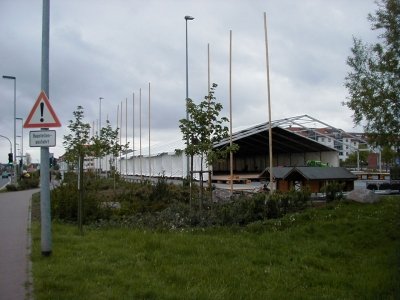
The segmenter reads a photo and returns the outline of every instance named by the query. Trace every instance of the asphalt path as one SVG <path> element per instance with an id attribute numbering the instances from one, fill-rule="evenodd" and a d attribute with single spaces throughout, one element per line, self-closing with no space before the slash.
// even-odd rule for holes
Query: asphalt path
<path id="1" fill-rule="evenodd" d="M 10 178 L 0 178 L 0 189 L 4 188 L 9 182 L 10 184 Z"/>
<path id="2" fill-rule="evenodd" d="M 0 193 L 0 300 L 10 300 L 29 299 L 31 290 L 30 267 L 30 235 L 29 231 L 30 223 L 30 202 L 32 194 L 40 190 L 38 189 L 24 191 Z"/>

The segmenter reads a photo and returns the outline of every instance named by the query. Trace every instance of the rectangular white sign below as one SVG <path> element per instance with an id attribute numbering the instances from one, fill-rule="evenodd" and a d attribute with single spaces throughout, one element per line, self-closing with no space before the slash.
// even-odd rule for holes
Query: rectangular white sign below
<path id="1" fill-rule="evenodd" d="M 43 130 L 39 131 L 30 131 L 29 138 L 30 147 L 52 147 L 56 146 L 56 131 L 54 130 Z"/>

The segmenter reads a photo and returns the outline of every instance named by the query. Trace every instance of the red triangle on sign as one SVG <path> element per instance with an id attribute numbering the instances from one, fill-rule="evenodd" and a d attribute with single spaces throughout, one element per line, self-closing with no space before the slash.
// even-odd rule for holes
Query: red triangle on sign
<path id="1" fill-rule="evenodd" d="M 61 124 L 50 103 L 44 91 L 41 91 L 36 101 L 23 126 L 25 128 L 42 128 L 57 127 L 61 127 Z"/>

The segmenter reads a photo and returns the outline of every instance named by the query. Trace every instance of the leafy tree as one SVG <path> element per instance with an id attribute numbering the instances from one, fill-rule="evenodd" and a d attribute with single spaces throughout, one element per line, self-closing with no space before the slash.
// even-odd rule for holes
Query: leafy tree
<path id="1" fill-rule="evenodd" d="M 70 120 L 68 126 L 70 133 L 64 136 L 64 140 L 63 144 L 66 149 L 66 159 L 73 165 L 79 164 L 79 173 L 78 188 L 79 192 L 78 207 L 78 227 L 82 233 L 83 215 L 83 172 L 84 160 L 87 155 L 93 155 L 95 154 L 100 156 L 109 154 L 118 155 L 121 150 L 127 146 L 121 146 L 118 142 L 118 128 L 115 130 L 112 129 L 110 124 L 107 120 L 107 126 L 102 128 L 101 135 L 99 138 L 98 136 L 91 138 L 89 137 L 90 133 L 90 124 L 84 122 L 84 111 L 82 106 L 78 106 L 76 110 L 73 113 L 75 120 Z"/>
<path id="2" fill-rule="evenodd" d="M 114 157 L 118 156 L 120 152 L 128 148 L 129 143 L 124 145 L 120 145 L 118 141 L 118 136 L 119 128 L 113 129 L 112 128 L 110 123 L 108 119 L 106 122 L 106 126 L 101 128 L 101 132 L 100 135 L 96 135 L 91 138 L 91 142 L 90 149 L 94 156 L 101 158 L 107 155 L 113 155 Z"/>
<path id="3" fill-rule="evenodd" d="M 79 192 L 78 205 L 78 226 L 81 233 L 83 233 L 83 172 L 84 158 L 86 154 L 90 151 L 89 146 L 90 138 L 89 140 L 90 126 L 88 123 L 83 122 L 84 115 L 83 106 L 78 106 L 76 111 L 72 112 L 76 120 L 70 120 L 68 126 L 70 133 L 64 136 L 64 140 L 63 144 L 66 149 L 66 157 L 69 162 L 75 164 L 79 161 L 79 171 L 78 188 Z"/>
<path id="4" fill-rule="evenodd" d="M 219 114 L 223 108 L 222 104 L 215 101 L 216 99 L 214 95 L 217 84 L 214 83 L 211 88 L 209 93 L 202 102 L 197 105 L 190 99 L 188 99 L 187 106 L 189 116 L 189 120 L 181 118 L 179 126 L 183 135 L 183 140 L 190 142 L 186 146 L 185 151 L 186 155 L 194 156 L 199 155 L 201 159 L 200 182 L 202 192 L 203 188 L 203 160 L 208 167 L 218 159 L 226 157 L 231 151 L 235 152 L 238 148 L 237 144 L 220 149 L 214 149 L 213 145 L 228 137 L 229 137 L 229 129 L 225 124 L 229 122 L 229 118 L 223 117 L 219 118 Z"/>
<path id="5" fill-rule="evenodd" d="M 353 38 L 352 55 L 348 57 L 347 63 L 351 68 L 345 79 L 345 85 L 349 92 L 348 102 L 342 103 L 354 111 L 353 120 L 356 125 L 364 124 L 364 129 L 371 143 L 381 146 L 391 146 L 400 147 L 400 140 L 399 136 L 400 128 L 400 18 L 400 0 L 382 0 L 378 3 L 378 9 L 374 15 L 369 14 L 368 19 L 372 24 L 372 30 L 379 30 L 380 34 L 378 36 L 380 42 L 372 45 L 364 44 L 359 38 Z"/>
<path id="6" fill-rule="evenodd" d="M 79 161 L 79 158 L 83 158 L 90 150 L 89 148 L 90 140 L 89 136 L 90 132 L 90 124 L 83 121 L 84 117 L 84 111 L 82 106 L 78 106 L 77 109 L 73 113 L 75 120 L 69 120 L 69 125 L 67 126 L 70 131 L 69 135 L 64 135 L 64 140 L 63 144 L 66 149 L 66 160 L 74 165 Z"/>
<path id="7" fill-rule="evenodd" d="M 349 154 L 348 158 L 344 161 L 343 165 L 348 167 L 352 167 L 357 166 L 358 162 L 357 160 L 359 159 L 360 166 L 361 165 L 367 165 L 368 157 L 368 155 L 372 152 L 368 151 L 359 151 L 357 155 L 357 151 L 353 152 L 354 153 Z"/>
<path id="8" fill-rule="evenodd" d="M 386 171 L 388 170 L 388 166 L 393 165 L 397 154 L 391 147 L 386 146 L 382 148 L 381 154 L 382 160 L 386 167 Z"/>

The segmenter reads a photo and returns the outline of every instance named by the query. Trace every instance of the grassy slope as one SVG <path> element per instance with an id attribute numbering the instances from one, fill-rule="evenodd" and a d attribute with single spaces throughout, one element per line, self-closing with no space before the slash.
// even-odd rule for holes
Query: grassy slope
<path id="1" fill-rule="evenodd" d="M 400 264 L 400 199 L 391 198 L 374 205 L 366 205 L 342 203 L 319 209 L 311 209 L 301 214 L 290 215 L 281 220 L 275 220 L 250 225 L 246 229 L 230 228 L 219 228 L 190 231 L 159 232 L 125 229 L 87 229 L 84 236 L 80 236 L 75 226 L 54 224 L 53 231 L 53 255 L 49 258 L 40 257 L 39 225 L 35 223 L 33 227 L 33 266 L 35 299 L 260 299 L 394 299 L 400 295 Z"/>

